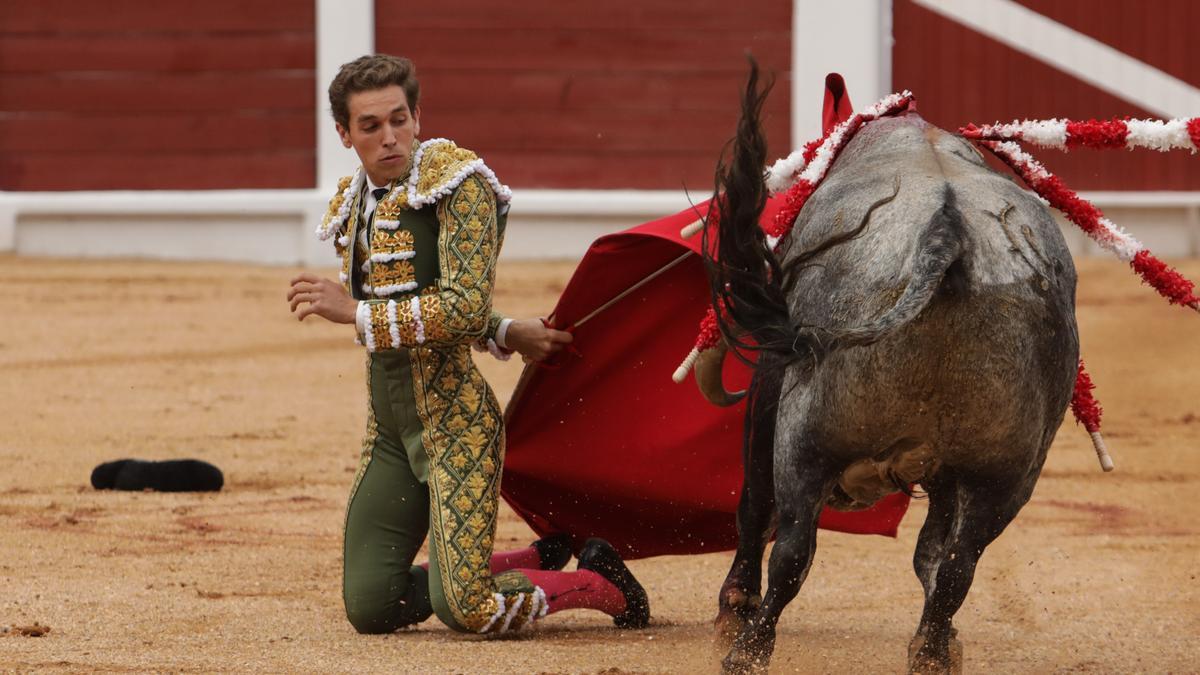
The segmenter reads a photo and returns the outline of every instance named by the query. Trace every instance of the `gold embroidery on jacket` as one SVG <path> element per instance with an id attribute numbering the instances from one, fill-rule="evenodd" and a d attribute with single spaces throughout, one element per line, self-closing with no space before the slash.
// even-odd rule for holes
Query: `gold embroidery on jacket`
<path id="1" fill-rule="evenodd" d="M 407 300 L 401 300 L 396 302 L 397 323 L 400 339 L 402 345 L 417 345 L 416 321 L 412 311 L 411 303 Z"/>
<path id="2" fill-rule="evenodd" d="M 371 243 L 372 253 L 391 254 L 397 254 L 414 252 L 415 241 L 413 233 L 408 229 L 386 230 L 377 228 L 372 232 Z"/>
<path id="3" fill-rule="evenodd" d="M 378 351 L 394 347 L 389 325 L 388 306 L 386 302 L 378 302 L 370 305 L 370 324 L 369 329 L 372 335 L 374 349 Z"/>
<path id="4" fill-rule="evenodd" d="M 455 178 L 466 169 L 469 163 L 479 158 L 475 153 L 466 149 L 457 147 L 453 142 L 448 141 L 441 143 L 435 143 L 425 147 L 418 170 L 416 186 L 416 194 L 424 197 L 441 188 Z"/>
<path id="5" fill-rule="evenodd" d="M 375 290 L 386 286 L 412 284 L 411 288 L 403 289 L 399 292 L 409 292 L 415 288 L 416 278 L 414 264 L 409 260 L 394 260 L 383 262 L 373 262 L 371 267 L 370 280 L 371 285 Z"/>
<path id="6" fill-rule="evenodd" d="M 390 192 L 388 196 L 377 205 L 375 215 L 376 221 L 393 222 L 398 220 L 401 211 L 409 209 L 407 192 L 404 188 L 402 190 Z"/>
<path id="7" fill-rule="evenodd" d="M 498 249 L 493 192 L 481 178 L 472 175 L 456 190 L 437 204 L 439 226 L 439 282 L 418 296 L 427 345 L 410 350 L 414 365 L 414 391 L 423 428 L 422 442 L 431 459 L 430 493 L 438 507 L 431 510 L 431 539 L 441 543 L 433 547 L 447 600 L 456 621 L 469 630 L 500 631 L 511 612 L 510 631 L 534 619 L 533 585 L 519 572 L 491 576 L 487 555 L 493 548 L 504 449 L 502 411 L 493 393 L 471 359 L 469 343 L 486 332 L 491 321 L 490 300 L 495 274 L 494 252 Z M 504 600 L 505 615 L 498 618 L 497 592 Z"/>

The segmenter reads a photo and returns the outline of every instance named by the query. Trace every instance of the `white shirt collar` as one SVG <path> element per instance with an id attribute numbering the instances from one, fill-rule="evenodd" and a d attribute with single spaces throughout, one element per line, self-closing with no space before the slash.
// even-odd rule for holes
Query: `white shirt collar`
<path id="1" fill-rule="evenodd" d="M 364 212 L 368 217 L 372 214 L 376 207 L 378 202 L 374 195 L 374 191 L 384 186 L 379 186 L 375 185 L 368 176 L 366 179 L 367 189 L 364 204 Z"/>

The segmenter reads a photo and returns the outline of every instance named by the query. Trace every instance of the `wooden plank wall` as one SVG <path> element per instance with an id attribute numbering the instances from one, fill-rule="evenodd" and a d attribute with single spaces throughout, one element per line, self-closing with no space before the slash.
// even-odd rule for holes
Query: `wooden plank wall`
<path id="1" fill-rule="evenodd" d="M 1160 116 L 1103 91 L 906 0 L 894 0 L 893 89 L 909 88 L 916 94 L 922 115 L 945 129 L 956 129 L 963 124 L 1059 117 L 1081 119 L 1121 117 L 1156 118 Z M 1151 3 L 1125 2 L 1094 3 L 1077 0 L 1021 0 L 1021 4 L 1189 83 L 1200 87 L 1200 54 L 1190 33 L 1200 21 L 1200 4 L 1189 0 L 1157 0 Z M 1172 153 L 1076 150 L 1069 153 L 1034 149 L 1035 156 L 1075 190 L 1200 190 L 1200 170 L 1196 170 L 1196 158 L 1180 152 Z"/>
<path id="2" fill-rule="evenodd" d="M 713 169 L 723 145 L 735 132 L 740 92 L 747 70 L 743 52 L 749 48 L 762 65 L 777 72 L 778 82 L 766 106 L 770 159 L 790 152 L 791 1 L 749 0 L 737 4 L 723 0 L 615 0 L 596 2 L 462 0 L 451 6 L 401 0 L 376 1 L 376 50 L 410 57 L 415 62 L 422 84 L 422 137 L 448 137 L 480 153 L 503 181 L 515 187 L 679 189 L 685 186 L 701 199 L 711 192 Z"/>
<path id="3" fill-rule="evenodd" d="M 86 0 L 1 0 L 0 5 L 0 190 L 196 189 L 233 188 L 307 188 L 315 185 L 315 6 L 312 0 L 106 0 L 100 3 Z"/>

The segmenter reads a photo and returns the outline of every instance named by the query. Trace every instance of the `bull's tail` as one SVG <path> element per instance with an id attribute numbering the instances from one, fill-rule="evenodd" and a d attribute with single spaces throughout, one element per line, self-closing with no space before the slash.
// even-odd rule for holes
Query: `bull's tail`
<path id="1" fill-rule="evenodd" d="M 948 185 L 944 189 L 943 204 L 930 220 L 919 241 L 913 274 L 905 290 L 894 306 L 878 319 L 866 325 L 847 329 L 834 337 L 832 348 L 843 348 L 873 344 L 900 327 L 912 321 L 926 308 L 941 286 L 950 268 L 963 254 L 963 239 L 962 216 L 957 208 L 953 192 Z"/>
<path id="2" fill-rule="evenodd" d="M 743 94 L 741 115 L 728 164 L 722 158 L 717 167 L 715 185 L 716 193 L 710 211 L 709 226 L 704 229 L 702 244 L 713 305 L 725 309 L 716 313 L 722 333 L 740 359 L 742 349 L 759 349 L 789 353 L 796 332 L 790 319 L 778 261 L 769 249 L 759 221 L 768 197 L 763 172 L 766 161 L 766 141 L 760 121 L 761 111 L 771 84 L 759 89 L 757 63 L 750 58 L 751 71 Z"/>
<path id="3" fill-rule="evenodd" d="M 796 278 L 787 272 L 860 235 L 874 210 L 891 200 L 896 194 L 875 203 L 855 231 L 840 235 L 796 256 L 785 271 L 769 248 L 758 222 L 767 198 L 762 168 L 766 165 L 766 143 L 760 120 L 762 107 L 771 85 L 759 89 L 757 64 L 751 58 L 751 69 L 742 100 L 742 112 L 729 163 L 719 162 L 716 179 L 717 196 L 712 207 L 718 227 L 704 229 L 703 246 L 713 305 L 725 309 L 716 313 L 722 333 L 740 359 L 742 350 L 761 350 L 780 355 L 786 363 L 805 361 L 815 363 L 836 349 L 872 344 L 917 317 L 933 298 L 952 264 L 961 256 L 963 249 L 961 219 L 952 192 L 947 185 L 943 206 L 933 215 L 920 240 L 913 278 L 895 305 L 878 319 L 866 325 L 839 331 L 798 324 L 790 315 L 787 300 L 787 285 Z M 716 242 L 709 234 L 716 229 Z"/>

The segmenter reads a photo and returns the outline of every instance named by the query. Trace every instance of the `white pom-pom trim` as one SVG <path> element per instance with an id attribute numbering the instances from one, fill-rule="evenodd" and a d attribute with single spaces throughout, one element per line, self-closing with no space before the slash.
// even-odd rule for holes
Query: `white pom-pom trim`
<path id="1" fill-rule="evenodd" d="M 538 602 L 540 602 L 540 607 L 537 611 L 536 617 L 541 618 L 546 616 L 550 609 L 548 599 L 544 590 L 539 586 L 535 586 L 535 597 Z M 531 613 L 531 620 L 533 616 Z"/>
<path id="2" fill-rule="evenodd" d="M 401 284 L 393 284 L 376 286 L 372 289 L 375 295 L 381 297 L 393 295 L 399 293 L 406 293 L 415 290 L 418 285 L 416 281 L 412 281 Z M 364 291 L 368 288 L 364 284 Z"/>
<path id="3" fill-rule="evenodd" d="M 415 257 L 416 252 L 411 250 L 407 250 L 393 253 L 383 253 L 385 252 L 373 253 L 370 257 L 370 261 L 377 263 L 388 262 L 396 260 L 407 260 Z"/>
<path id="4" fill-rule="evenodd" d="M 318 227 L 316 233 L 321 240 L 327 240 L 344 225 L 350 213 L 351 203 L 355 194 L 359 191 L 365 178 L 364 172 L 361 166 L 356 169 L 350 182 L 342 193 L 342 202 L 336 214 L 331 217 L 328 215 Z"/>
<path id="5" fill-rule="evenodd" d="M 516 593 L 515 600 L 506 615 L 504 622 L 498 632 L 505 632 L 509 630 L 512 622 L 516 617 L 520 609 L 524 602 L 526 595 L 525 593 Z"/>
<path id="6" fill-rule="evenodd" d="M 372 326 L 368 322 L 363 333 L 363 338 L 366 348 L 369 352 L 373 352 L 377 351 L 377 346 L 374 337 Z"/>
<path id="7" fill-rule="evenodd" d="M 418 194 L 419 170 L 422 157 L 426 149 L 434 144 L 451 143 L 447 138 L 436 138 L 421 143 L 414 155 L 412 172 L 408 181 L 403 187 L 407 192 L 409 205 L 416 209 L 435 203 L 452 192 L 456 188 L 472 173 L 477 173 L 489 183 L 495 193 L 497 202 L 506 203 L 511 201 L 511 189 L 500 183 L 492 170 L 484 164 L 483 160 L 478 158 L 468 163 L 462 168 L 447 182 L 425 196 Z M 397 186 L 397 191 L 403 186 Z"/>
<path id="8" fill-rule="evenodd" d="M 389 300 L 387 304 L 387 313 L 389 333 L 391 337 L 393 349 L 402 347 L 398 323 L 397 306 L 396 301 Z"/>
<path id="9" fill-rule="evenodd" d="M 410 311 L 413 318 L 417 345 L 425 343 L 425 329 L 421 314 L 420 301 L 419 297 L 413 297 L 410 301 Z"/>
<path id="10" fill-rule="evenodd" d="M 497 603 L 498 609 L 484 626 L 480 628 L 478 632 L 482 634 L 488 632 L 497 621 L 506 614 L 506 604 L 504 596 L 499 593 L 494 593 L 493 597 Z"/>

